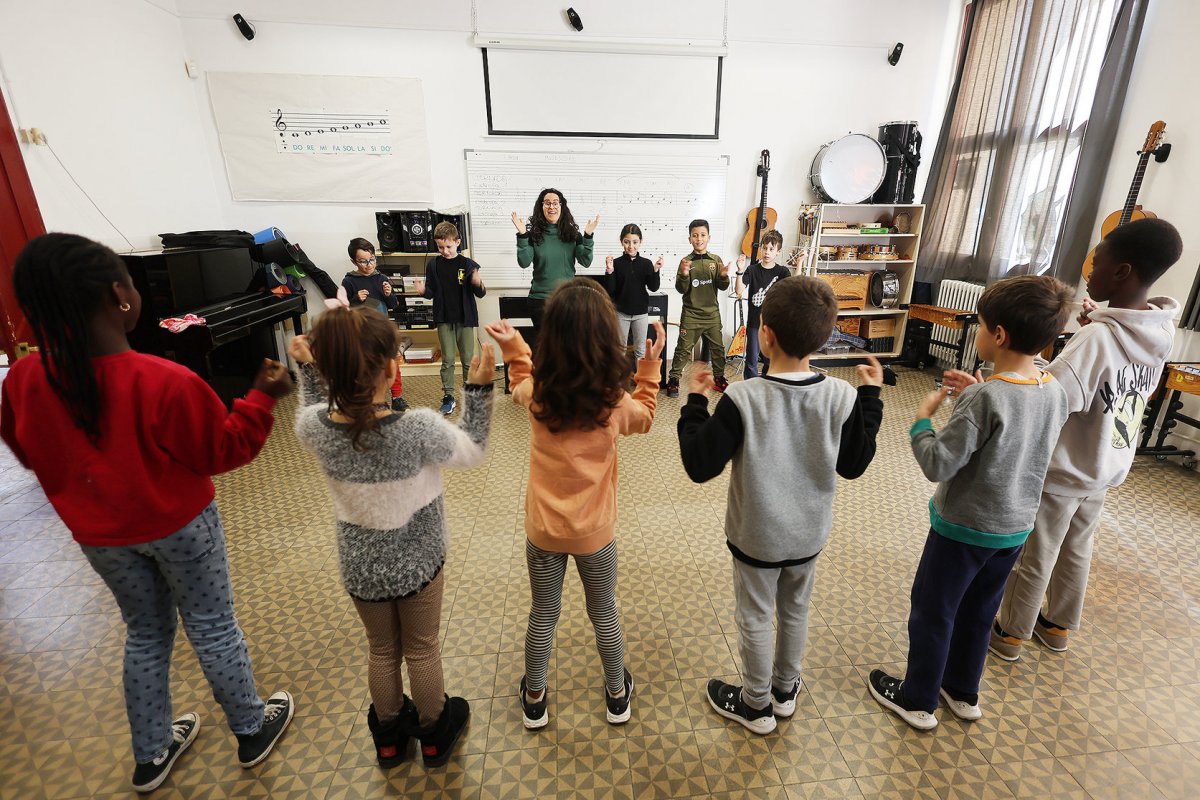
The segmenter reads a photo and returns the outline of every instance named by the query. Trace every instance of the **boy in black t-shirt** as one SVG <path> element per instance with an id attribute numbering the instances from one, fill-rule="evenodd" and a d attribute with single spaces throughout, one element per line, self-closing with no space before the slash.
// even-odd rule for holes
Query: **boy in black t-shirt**
<path id="1" fill-rule="evenodd" d="M 740 301 L 744 284 L 748 289 L 749 303 L 746 321 L 746 345 L 744 379 L 759 377 L 758 368 L 760 357 L 766 366 L 763 372 L 764 376 L 769 369 L 770 361 L 761 355 L 759 341 L 759 331 L 761 307 L 768 291 L 776 282 L 790 277 L 791 271 L 784 265 L 776 265 L 775 261 L 782 248 L 783 238 L 775 229 L 763 234 L 759 250 L 760 260 L 745 268 L 746 256 L 738 256 L 735 290 Z"/>
<path id="2" fill-rule="evenodd" d="M 480 275 L 480 265 L 457 251 L 461 242 L 459 231 L 453 223 L 443 221 L 435 227 L 434 236 L 439 254 L 428 261 L 425 280 L 416 287 L 423 297 L 433 300 L 433 314 L 442 355 L 441 379 L 444 395 L 440 410 L 446 416 L 456 409 L 454 386 L 455 349 L 461 364 L 465 383 L 473 354 L 478 322 L 478 313 L 475 300 L 484 296 L 486 291 Z"/>

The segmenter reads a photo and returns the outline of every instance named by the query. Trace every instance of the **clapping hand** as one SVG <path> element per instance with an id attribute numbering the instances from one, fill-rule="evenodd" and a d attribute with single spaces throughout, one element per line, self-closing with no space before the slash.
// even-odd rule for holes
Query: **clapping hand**
<path id="1" fill-rule="evenodd" d="M 651 323 L 655 333 L 655 338 L 652 342 L 648 337 L 645 343 L 645 351 L 649 359 L 660 359 L 666 344 L 666 335 L 662 322 L 656 319 Z"/>
<path id="2" fill-rule="evenodd" d="M 252 384 L 252 389 L 260 391 L 275 399 L 282 397 L 290 392 L 293 388 L 293 383 L 287 368 L 280 362 L 266 357 L 261 365 Z"/>
<path id="3" fill-rule="evenodd" d="M 691 259 L 685 256 L 681 261 L 679 267 L 680 273 L 685 277 L 690 274 L 691 264 Z"/>
<path id="4" fill-rule="evenodd" d="M 292 359 L 301 364 L 313 363 L 314 358 L 306 335 L 296 335 L 290 341 L 288 347 L 288 352 Z"/>
<path id="5" fill-rule="evenodd" d="M 689 377 L 689 394 L 704 394 L 708 391 L 713 391 L 717 388 L 710 368 L 706 366 L 702 366 L 693 370 Z"/>
<path id="6" fill-rule="evenodd" d="M 916 419 L 931 419 L 935 413 L 952 391 L 950 387 L 944 384 L 943 386 L 927 395 L 918 407 L 916 415 Z"/>
<path id="7" fill-rule="evenodd" d="M 511 217 L 518 234 L 525 234 L 527 230 L 526 224 L 523 218 L 514 210 Z"/>
<path id="8" fill-rule="evenodd" d="M 357 292 L 358 301 L 365 302 L 370 292 L 366 289 L 362 289 Z"/>
<path id="9" fill-rule="evenodd" d="M 507 343 L 515 341 L 520 335 L 518 331 L 506 320 L 500 320 L 486 325 L 483 327 L 487 332 L 502 348 Z"/>
<path id="10" fill-rule="evenodd" d="M 584 233 L 587 235 L 592 235 L 598 226 L 600 218 L 599 214 L 588 221 L 584 229 Z"/>
<path id="11" fill-rule="evenodd" d="M 883 384 L 883 369 L 879 361 L 874 356 L 868 356 L 867 360 L 868 364 L 860 364 L 856 366 L 856 372 L 862 385 L 881 387 Z"/>
<path id="12" fill-rule="evenodd" d="M 1085 297 L 1082 302 L 1082 310 L 1076 319 L 1080 326 L 1088 325 L 1091 322 L 1090 313 L 1098 308 L 1097 304 L 1089 298 Z"/>
<path id="13" fill-rule="evenodd" d="M 385 278 L 382 290 L 385 297 L 391 296 L 392 292 L 392 286 L 391 281 Z"/>
<path id="14" fill-rule="evenodd" d="M 719 269 L 719 276 L 723 278 L 728 277 L 729 271 L 729 263 L 722 263 Z"/>
<path id="15" fill-rule="evenodd" d="M 614 259 L 612 255 L 607 256 L 605 261 L 606 269 L 606 274 L 612 274 L 614 270 Z"/>
<path id="16" fill-rule="evenodd" d="M 747 262 L 747 258 L 744 254 L 740 254 L 737 259 L 737 271 L 740 273 L 744 271 Z"/>
<path id="17" fill-rule="evenodd" d="M 494 349 L 492 343 L 481 343 L 480 352 L 474 356 L 470 364 L 467 380 L 468 383 L 478 385 L 489 385 L 495 380 L 495 366 Z"/>
<path id="18" fill-rule="evenodd" d="M 660 271 L 664 264 L 664 258 L 660 255 L 654 263 L 653 268 L 656 273 Z"/>
<path id="19" fill-rule="evenodd" d="M 951 395 L 961 394 L 964 389 L 973 384 L 983 382 L 983 375 L 981 370 L 977 370 L 974 376 L 964 371 L 955 369 L 949 369 L 944 371 L 943 380 L 943 386 L 948 387 Z"/>

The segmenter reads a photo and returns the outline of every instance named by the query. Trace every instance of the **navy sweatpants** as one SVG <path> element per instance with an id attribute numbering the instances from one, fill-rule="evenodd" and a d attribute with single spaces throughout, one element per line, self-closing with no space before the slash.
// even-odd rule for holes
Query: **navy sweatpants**
<path id="1" fill-rule="evenodd" d="M 939 689 L 943 687 L 956 696 L 977 694 L 986 659 L 991 627 L 999 606 L 1007 579 L 1021 550 L 1020 546 L 996 549 L 962 543 L 939 534 L 930 529 L 912 587 L 910 616 L 908 625 L 910 642 L 907 669 L 902 688 L 904 697 L 911 708 L 933 712 L 938 707 Z"/>

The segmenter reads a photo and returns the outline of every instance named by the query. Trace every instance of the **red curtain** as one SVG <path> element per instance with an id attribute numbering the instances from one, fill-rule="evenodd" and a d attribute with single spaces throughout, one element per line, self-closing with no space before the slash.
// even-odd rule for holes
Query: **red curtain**
<path id="1" fill-rule="evenodd" d="M 12 267 L 19 252 L 29 240 L 45 232 L 45 228 L 12 123 L 2 94 L 0 94 L 0 345 L 8 355 L 10 363 L 16 359 L 16 347 L 19 342 L 33 344 L 32 332 L 16 302 L 12 284 Z"/>

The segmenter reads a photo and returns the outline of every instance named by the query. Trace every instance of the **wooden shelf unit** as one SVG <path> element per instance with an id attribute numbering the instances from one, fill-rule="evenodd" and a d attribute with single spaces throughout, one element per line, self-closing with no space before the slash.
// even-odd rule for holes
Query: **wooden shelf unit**
<path id="1" fill-rule="evenodd" d="M 424 253 L 389 253 L 379 252 L 377 256 L 379 271 L 389 277 L 394 287 L 404 293 L 403 281 L 396 281 L 404 276 L 424 277 L 426 264 L 430 258 L 437 256 L 438 252 Z M 411 339 L 414 347 L 434 349 L 434 358 L 431 362 L 405 363 L 402 368 L 402 376 L 438 375 L 441 365 L 440 347 L 436 327 L 422 328 L 409 328 L 397 322 L 397 326 L 404 334 Z M 464 248 L 459 255 L 470 256 L 470 251 Z M 417 296 L 407 292 L 406 297 Z"/>
<path id="2" fill-rule="evenodd" d="M 822 272 L 853 271 L 871 272 L 886 270 L 897 273 L 900 281 L 898 305 L 886 309 L 870 306 L 869 297 L 863 309 L 843 309 L 838 312 L 839 322 L 848 318 L 864 318 L 868 320 L 895 318 L 894 333 L 889 338 L 893 341 L 889 350 L 869 354 L 882 359 L 896 358 L 901 354 L 908 317 L 907 309 L 911 297 L 925 211 L 924 204 L 830 204 L 821 204 L 817 218 L 817 232 L 812 241 L 807 259 L 800 267 L 800 274 L 815 275 Z M 817 257 L 821 246 L 841 246 L 877 243 L 895 244 L 901 257 L 895 260 L 822 260 Z M 910 231 L 906 233 L 862 233 L 822 229 L 829 222 L 870 223 L 885 218 L 892 219 L 903 210 L 910 215 Z M 864 359 L 868 354 L 857 349 L 847 353 L 814 353 L 811 359 L 816 362 L 845 361 L 850 362 Z"/>

